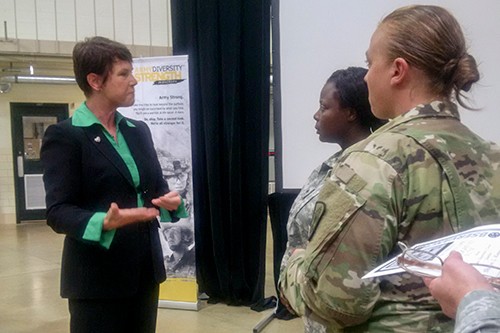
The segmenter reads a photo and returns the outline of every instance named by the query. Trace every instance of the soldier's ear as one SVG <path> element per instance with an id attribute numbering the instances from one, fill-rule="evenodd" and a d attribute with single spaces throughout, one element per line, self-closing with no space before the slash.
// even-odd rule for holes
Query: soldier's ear
<path id="1" fill-rule="evenodd" d="M 353 109 L 350 108 L 346 110 L 347 114 L 347 120 L 350 122 L 356 122 L 358 120 L 358 116 L 357 112 Z"/>
<path id="2" fill-rule="evenodd" d="M 400 57 L 393 60 L 391 67 L 391 74 L 392 74 L 390 83 L 395 86 L 399 86 L 409 79 L 407 78 L 410 76 L 410 72 L 411 68 L 407 61 L 403 58 Z"/>

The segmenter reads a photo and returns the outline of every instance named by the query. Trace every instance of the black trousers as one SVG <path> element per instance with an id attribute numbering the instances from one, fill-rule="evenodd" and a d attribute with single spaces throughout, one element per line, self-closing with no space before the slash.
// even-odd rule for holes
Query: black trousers
<path id="1" fill-rule="evenodd" d="M 138 284 L 137 292 L 130 297 L 109 299 L 69 299 L 68 301 L 70 316 L 70 333 L 122 333 L 126 332 L 135 333 L 155 333 L 156 326 L 159 292 L 159 286 L 154 277 L 152 261 L 149 248 L 145 246 L 145 250 L 144 259 L 141 266 L 137 268 L 142 272 Z"/>
<path id="2" fill-rule="evenodd" d="M 121 299 L 68 299 L 69 309 L 71 317 L 70 322 L 70 333 L 119 333 L 127 332 L 146 333 L 154 333 L 156 329 L 156 325 L 158 302 L 159 287 L 156 283 L 156 286 L 139 292 L 133 297 Z"/>

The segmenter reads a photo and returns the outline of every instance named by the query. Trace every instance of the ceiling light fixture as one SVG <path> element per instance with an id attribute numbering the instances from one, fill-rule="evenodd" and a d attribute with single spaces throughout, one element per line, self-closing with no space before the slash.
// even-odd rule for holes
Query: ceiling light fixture
<path id="1" fill-rule="evenodd" d="M 2 82 L 19 83 L 28 83 L 49 84 L 75 84 L 76 82 L 75 77 L 63 76 L 39 76 L 17 75 L 12 76 L 7 76 L 1 77 Z"/>

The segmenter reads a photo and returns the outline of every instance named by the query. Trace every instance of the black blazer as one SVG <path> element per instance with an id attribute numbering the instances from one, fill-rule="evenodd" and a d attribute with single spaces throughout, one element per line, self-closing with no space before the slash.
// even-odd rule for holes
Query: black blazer
<path id="1" fill-rule="evenodd" d="M 41 158 L 44 168 L 43 178 L 46 192 L 47 222 L 57 233 L 65 234 L 61 273 L 61 296 L 67 298 L 112 298 L 128 296 L 136 292 L 141 272 L 139 268 L 144 261 L 153 259 L 153 271 L 151 279 L 159 283 L 165 280 L 165 272 L 158 232 L 159 224 L 156 220 L 150 222 L 134 224 L 117 229 L 109 250 L 94 242 L 82 239 L 88 221 L 95 212 L 107 212 L 112 201 L 116 202 L 120 208 L 131 208 L 137 206 L 137 193 L 142 191 L 146 206 L 152 207 L 151 199 L 161 196 L 168 192 L 167 182 L 163 180 L 161 167 L 158 161 L 149 129 L 145 123 L 126 118 L 120 122 L 120 130 L 125 138 L 138 169 L 140 177 L 140 189 L 134 188 L 131 175 L 122 159 L 104 135 L 102 127 L 96 124 L 89 127 L 76 127 L 72 125 L 71 118 L 47 128 L 41 150 Z M 129 127 L 124 120 L 132 122 L 137 127 Z"/>

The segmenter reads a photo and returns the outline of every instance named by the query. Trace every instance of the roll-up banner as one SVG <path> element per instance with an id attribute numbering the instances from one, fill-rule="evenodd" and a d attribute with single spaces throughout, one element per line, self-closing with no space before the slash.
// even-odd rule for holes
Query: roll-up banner
<path id="1" fill-rule="evenodd" d="M 167 276 L 167 280 L 160 285 L 160 296 L 159 307 L 165 307 L 195 310 L 199 308 L 197 283 L 196 278 L 193 201 L 190 117 L 188 56 L 159 57 L 137 58 L 133 61 L 134 71 L 133 73 L 138 82 L 135 88 L 135 104 L 128 108 L 119 109 L 121 113 L 128 117 L 144 121 L 150 128 L 157 153 L 163 172 L 163 177 L 167 180 L 170 190 L 177 191 L 182 197 L 190 216 L 175 223 L 162 223 L 159 230 Z"/>

